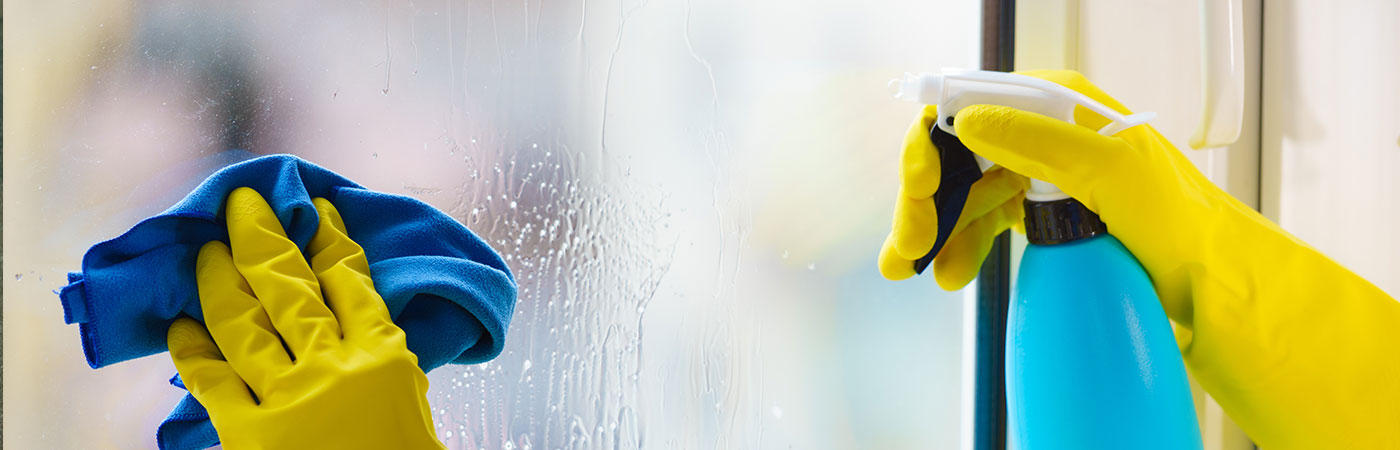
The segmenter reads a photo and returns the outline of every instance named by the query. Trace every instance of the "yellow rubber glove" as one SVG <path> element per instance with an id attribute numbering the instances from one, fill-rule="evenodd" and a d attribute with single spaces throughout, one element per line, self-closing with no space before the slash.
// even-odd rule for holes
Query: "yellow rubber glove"
<path id="1" fill-rule="evenodd" d="M 929 133 L 937 118 L 936 106 L 929 105 L 910 127 L 905 137 L 901 166 L 901 192 L 897 198 L 892 231 L 886 240 L 879 257 L 879 269 L 887 279 L 900 280 L 915 276 L 914 261 L 926 255 L 936 243 L 938 218 L 932 197 L 939 187 L 941 168 L 938 150 L 930 140 Z M 931 265 L 936 280 L 943 289 L 956 290 L 970 282 L 976 275 L 991 246 L 993 238 L 1009 228 L 1022 229 L 1024 191 L 1029 188 L 1029 179 L 996 165 L 972 186 L 962 213 L 949 238 Z"/>
<path id="2" fill-rule="evenodd" d="M 1187 365 L 1195 377 L 1262 449 L 1400 448 L 1400 302 L 1294 237 L 1213 185 L 1176 149 L 1150 126 L 1138 126 L 1108 138 L 1094 132 L 1108 120 L 1079 108 L 1076 125 L 1003 106 L 979 105 L 962 109 L 955 118 L 956 134 L 969 149 L 1012 171 L 1054 184 L 1101 216 L 1111 232 L 1141 261 L 1154 283 L 1168 316 L 1179 324 L 1177 336 Z M 986 243 L 959 243 L 959 253 L 949 253 L 955 234 L 935 263 L 935 269 L 952 271 L 943 287 L 957 287 L 971 279 L 985 255 Z M 922 216 L 907 213 L 896 216 L 895 230 L 885 252 L 880 265 L 887 276 L 905 275 L 895 264 L 915 254 L 926 236 L 907 237 Z M 970 200 L 963 233 L 980 226 L 987 229 L 964 238 L 986 240 L 1005 229 L 1014 212 L 975 208 Z M 1068 87 L 1126 114 L 1130 111 L 1073 71 L 1026 72 Z M 923 233 L 936 232 L 936 227 L 926 226 Z M 911 253 L 895 251 L 907 245 Z"/>
<path id="3" fill-rule="evenodd" d="M 391 320 L 387 307 L 374 289 L 363 249 L 349 238 L 337 210 L 325 199 L 313 199 L 321 223 L 308 248 L 310 266 L 295 244 L 287 238 L 273 211 L 256 191 L 242 187 L 228 196 L 226 211 L 231 248 L 217 241 L 207 243 L 198 254 L 196 271 L 200 301 L 208 328 L 189 318 L 178 319 L 168 330 L 168 346 L 176 367 L 189 390 L 205 407 L 225 449 L 298 449 L 321 448 L 352 449 L 443 449 L 436 437 L 426 394 L 429 382 L 406 345 L 406 336 Z"/>

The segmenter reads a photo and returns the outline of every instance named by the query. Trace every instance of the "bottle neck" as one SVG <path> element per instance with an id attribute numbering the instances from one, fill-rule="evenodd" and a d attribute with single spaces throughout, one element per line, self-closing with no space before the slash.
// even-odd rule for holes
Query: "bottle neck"
<path id="1" fill-rule="evenodd" d="M 1031 244 L 1046 245 L 1061 244 L 1108 233 L 1106 224 L 1102 222 L 1097 214 L 1091 211 L 1080 202 L 1071 198 L 1050 201 L 1036 201 L 1028 199 L 1024 201 L 1026 233 L 1028 240 Z"/>

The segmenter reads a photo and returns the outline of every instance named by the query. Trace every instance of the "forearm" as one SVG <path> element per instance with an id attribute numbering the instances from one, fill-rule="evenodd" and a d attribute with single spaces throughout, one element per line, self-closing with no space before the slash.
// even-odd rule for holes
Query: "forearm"
<path id="1" fill-rule="evenodd" d="M 1212 276 L 1212 267 L 1193 268 L 1191 325 L 1183 330 L 1183 353 L 1189 369 L 1202 385 L 1261 447 L 1270 449 L 1359 448 L 1397 448 L 1400 444 L 1400 304 L 1380 289 L 1265 220 L 1231 220 L 1235 226 L 1218 235 L 1216 251 L 1232 251 L 1237 267 L 1227 269 L 1247 276 L 1227 277 Z"/>

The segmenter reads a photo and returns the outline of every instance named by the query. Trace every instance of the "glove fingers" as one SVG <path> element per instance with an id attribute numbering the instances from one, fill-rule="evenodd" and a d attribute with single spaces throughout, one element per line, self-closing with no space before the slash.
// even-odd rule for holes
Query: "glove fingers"
<path id="1" fill-rule="evenodd" d="M 349 237 L 347 230 L 337 210 L 327 199 L 317 198 L 312 200 L 320 219 L 318 229 L 308 247 L 311 258 L 311 266 L 320 282 L 327 303 L 339 322 L 347 338 L 358 335 L 363 335 L 393 326 L 387 306 L 375 290 L 366 256 L 362 248 Z"/>
<path id="2" fill-rule="evenodd" d="M 234 262 L 247 281 L 280 335 L 294 355 L 303 354 L 332 345 L 340 340 L 341 334 L 338 323 L 321 298 L 321 287 L 297 245 L 287 238 L 277 217 L 265 200 L 254 189 L 240 188 L 230 194 L 226 208 L 229 233 Z"/>
<path id="3" fill-rule="evenodd" d="M 229 248 L 220 241 L 211 241 L 202 247 L 197 257 L 196 270 L 197 285 L 204 318 L 222 353 L 229 363 L 256 392 L 264 392 L 268 378 L 291 365 L 291 360 L 265 311 L 242 276 L 235 267 Z"/>
<path id="4" fill-rule="evenodd" d="M 892 280 L 903 279 L 914 275 L 912 267 L 913 261 L 927 254 L 932 248 L 937 237 L 938 227 L 936 206 L 931 198 L 912 198 L 901 195 L 897 203 L 893 229 L 882 248 L 879 263 L 883 276 Z M 1025 177 L 1005 169 L 995 168 L 987 173 L 973 185 L 959 220 L 951 234 L 956 234 L 969 223 L 995 210 L 1012 199 L 1020 199 L 1029 182 Z"/>
<path id="5" fill-rule="evenodd" d="M 248 388 L 230 364 L 226 361 L 207 330 L 199 323 L 191 319 L 182 317 L 176 320 L 169 328 L 167 334 L 167 342 L 172 359 L 177 370 L 190 393 L 215 415 L 222 409 L 242 405 L 251 406 L 256 404 Z"/>
<path id="6" fill-rule="evenodd" d="M 895 212 L 891 235 L 891 241 L 892 247 L 901 258 L 912 261 L 925 255 L 931 250 L 936 240 L 938 229 L 938 218 L 934 200 L 930 197 L 912 197 L 901 194 L 896 201 Z"/>
<path id="7" fill-rule="evenodd" d="M 1104 177 L 1105 173 L 1096 173 L 1101 167 L 1125 167 L 1117 162 L 1133 156 L 1133 149 L 1120 139 L 1100 135 L 1086 128 L 1037 114 L 997 105 L 974 105 L 961 110 L 955 120 L 959 138 L 973 151 L 1013 171 L 1028 177 L 1047 181 L 1094 209 L 1093 198 L 1096 182 Z"/>
<path id="8" fill-rule="evenodd" d="M 949 235 L 956 235 L 971 222 L 1000 209 L 1009 201 L 1016 200 L 1018 204 L 1020 200 L 1024 198 L 1024 192 L 1029 186 L 1029 181 L 1026 177 L 1001 167 L 997 167 L 985 173 L 981 179 L 974 183 L 969 193 L 967 201 L 958 222 Z"/>
<path id="9" fill-rule="evenodd" d="M 940 154 L 930 138 L 930 131 L 937 118 L 936 106 L 926 106 L 921 115 L 909 128 L 904 141 L 901 157 L 901 181 L 904 194 L 916 198 L 930 198 L 937 191 L 941 180 L 941 165 Z"/>
<path id="10" fill-rule="evenodd" d="M 937 115 L 935 106 L 926 106 L 921 115 L 910 127 L 906 135 L 901 158 L 901 191 L 897 199 L 892 231 L 882 252 L 881 267 L 885 267 L 885 256 L 895 256 L 912 262 L 928 253 L 932 248 L 937 237 L 937 212 L 931 196 L 937 191 L 941 177 L 941 166 L 938 151 L 929 137 L 929 132 Z"/>
<path id="11" fill-rule="evenodd" d="M 902 258 L 894 247 L 894 234 L 892 233 L 887 236 L 878 258 L 878 267 L 882 275 L 888 280 L 895 281 L 906 279 L 916 275 L 913 266 L 914 261 L 909 259 Z"/>
<path id="12" fill-rule="evenodd" d="M 976 277 L 989 251 L 995 237 L 1023 218 L 1023 206 L 1019 197 L 1008 201 L 987 214 L 972 220 L 958 233 L 953 234 L 933 262 L 935 279 L 944 290 L 959 290 Z"/>

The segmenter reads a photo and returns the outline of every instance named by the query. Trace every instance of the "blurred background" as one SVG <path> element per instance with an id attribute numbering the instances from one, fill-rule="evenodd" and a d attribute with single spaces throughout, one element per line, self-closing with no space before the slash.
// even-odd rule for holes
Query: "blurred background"
<path id="1" fill-rule="evenodd" d="M 738 449 L 957 448 L 961 432 L 964 292 L 944 293 L 927 277 L 900 283 L 883 282 L 873 264 L 892 212 L 899 142 L 918 107 L 890 99 L 884 82 L 901 72 L 977 66 L 980 14 L 977 1 L 719 1 L 467 2 L 417 0 L 406 2 L 14 1 L 5 3 L 4 96 L 4 446 L 14 448 L 153 448 L 154 430 L 184 392 L 165 383 L 174 370 L 166 355 L 156 355 L 93 371 L 84 363 L 77 327 L 65 325 L 56 294 L 87 248 L 170 206 L 208 173 L 230 162 L 262 154 L 293 153 L 378 190 L 415 197 L 452 214 L 502 253 L 518 277 L 521 295 L 503 355 L 485 365 L 443 367 L 429 375 L 439 435 L 453 449 L 697 448 Z"/>

